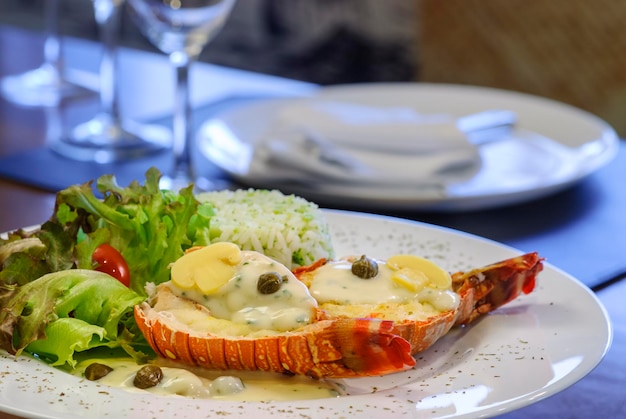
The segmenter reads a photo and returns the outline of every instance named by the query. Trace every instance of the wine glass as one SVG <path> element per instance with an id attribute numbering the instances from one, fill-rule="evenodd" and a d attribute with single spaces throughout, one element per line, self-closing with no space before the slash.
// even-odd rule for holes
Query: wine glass
<path id="1" fill-rule="evenodd" d="M 64 75 L 63 62 L 61 56 L 61 39 L 59 35 L 58 26 L 59 0 L 45 0 L 44 5 L 44 24 L 45 38 L 43 51 L 44 55 L 44 61 L 38 68 L 19 74 L 7 76 L 2 79 L 0 85 L 2 94 L 7 99 L 22 106 L 56 106 L 65 98 L 74 97 L 90 93 L 88 89 L 66 79 Z"/>
<path id="2" fill-rule="evenodd" d="M 177 190 L 191 183 L 195 184 L 196 190 L 209 190 L 214 186 L 208 179 L 198 176 L 193 167 L 190 152 L 193 142 L 194 134 L 192 126 L 188 75 L 191 63 L 196 60 L 204 47 L 219 31 L 232 10 L 235 0 L 128 0 L 131 12 L 143 34 L 158 48 L 168 56 L 176 72 L 176 88 L 173 119 L 173 155 L 174 159 L 172 171 L 161 178 L 161 188 Z"/>
<path id="3" fill-rule="evenodd" d="M 168 148 L 171 144 L 171 131 L 163 126 L 144 124 L 121 117 L 119 108 L 117 76 L 116 44 L 122 8 L 125 0 L 93 0 L 95 19 L 98 25 L 99 35 L 103 50 L 100 66 L 100 111 L 91 119 L 75 127 L 70 134 L 55 143 L 53 149 L 63 155 L 76 160 L 106 163 L 140 157 Z"/>

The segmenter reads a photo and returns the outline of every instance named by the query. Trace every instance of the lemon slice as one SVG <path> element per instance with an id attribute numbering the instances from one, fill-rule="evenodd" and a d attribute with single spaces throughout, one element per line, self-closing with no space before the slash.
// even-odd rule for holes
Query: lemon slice
<path id="1" fill-rule="evenodd" d="M 206 295 L 213 293 L 229 281 L 236 274 L 237 266 L 242 260 L 242 253 L 238 246 L 229 242 L 219 242 L 187 253 L 177 260 L 173 265 L 171 271 L 171 279 L 173 284 L 181 289 L 187 290 L 195 287 L 201 292 Z"/>
<path id="2" fill-rule="evenodd" d="M 451 277 L 449 273 L 430 260 L 418 256 L 405 254 L 391 256 L 387 261 L 389 268 L 395 271 L 403 271 L 405 272 L 404 276 L 411 278 L 420 278 L 418 273 L 422 273 L 428 280 L 425 286 L 430 286 L 439 289 L 447 289 L 451 287 Z M 406 274 L 407 269 L 409 271 L 414 271 L 414 273 Z"/>
<path id="3" fill-rule="evenodd" d="M 392 281 L 397 284 L 415 293 L 419 292 L 429 284 L 429 280 L 427 276 L 422 272 L 407 268 L 401 268 L 393 273 L 391 277 Z"/>

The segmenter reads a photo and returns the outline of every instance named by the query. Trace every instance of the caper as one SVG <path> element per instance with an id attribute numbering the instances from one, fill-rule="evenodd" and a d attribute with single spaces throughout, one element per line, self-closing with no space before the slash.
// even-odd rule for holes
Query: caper
<path id="1" fill-rule="evenodd" d="M 378 266 L 376 262 L 372 259 L 368 258 L 363 254 L 360 258 L 353 262 L 351 268 L 351 272 L 356 276 L 363 279 L 367 279 L 375 277 L 378 273 Z"/>
<path id="2" fill-rule="evenodd" d="M 155 365 L 147 365 L 139 369 L 136 374 L 133 383 L 136 387 L 141 389 L 145 389 L 156 386 L 163 378 L 163 374 L 161 368 Z"/>
<path id="3" fill-rule="evenodd" d="M 268 272 L 260 275 L 257 284 L 257 290 L 262 294 L 273 294 L 279 290 L 283 282 L 286 282 L 283 276 L 276 272 Z"/>
<path id="4" fill-rule="evenodd" d="M 97 380 L 105 376 L 110 373 L 114 369 L 107 365 L 94 362 L 85 368 L 84 374 L 85 378 L 91 381 Z"/>

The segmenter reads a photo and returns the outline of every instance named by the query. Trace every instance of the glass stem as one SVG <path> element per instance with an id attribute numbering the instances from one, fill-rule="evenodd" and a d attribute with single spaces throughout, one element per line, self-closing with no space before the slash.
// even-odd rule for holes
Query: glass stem
<path id="1" fill-rule="evenodd" d="M 186 52 L 175 52 L 170 55 L 170 59 L 176 71 L 176 84 L 174 101 L 173 124 L 173 140 L 172 145 L 174 160 L 173 168 L 170 176 L 174 179 L 181 178 L 193 179 L 193 169 L 191 163 L 191 158 L 190 149 L 193 144 L 193 134 L 190 93 L 189 88 L 189 71 L 191 63 L 193 60 Z"/>
<path id="2" fill-rule="evenodd" d="M 44 3 L 45 34 L 44 51 L 44 66 L 47 67 L 54 76 L 56 78 L 55 83 L 60 83 L 63 71 L 63 66 L 61 56 L 61 42 L 58 27 L 59 5 L 59 0 L 46 0 Z"/>
<path id="3" fill-rule="evenodd" d="M 101 113 L 107 117 L 112 125 L 118 127 L 120 123 L 118 99 L 116 89 L 116 44 L 120 18 L 120 11 L 124 0 L 94 0 L 94 4 L 95 18 L 99 28 L 100 38 L 103 48 L 103 53 L 100 66 L 100 97 Z"/>

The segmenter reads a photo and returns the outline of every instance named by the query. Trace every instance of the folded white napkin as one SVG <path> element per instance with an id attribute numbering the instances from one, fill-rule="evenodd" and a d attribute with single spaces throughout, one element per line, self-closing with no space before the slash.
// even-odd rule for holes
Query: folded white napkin
<path id="1" fill-rule="evenodd" d="M 359 184 L 403 185 L 412 184 L 443 184 L 462 180 L 473 176 L 480 167 L 480 156 L 477 148 L 457 126 L 457 119 L 445 114 L 420 114 L 413 109 L 396 107 L 374 107 L 336 102 L 305 102 L 288 104 L 279 110 L 256 146 L 250 168 L 250 175 L 274 177 L 286 177 L 293 180 L 312 181 L 312 175 L 319 180 L 331 180 Z"/>

